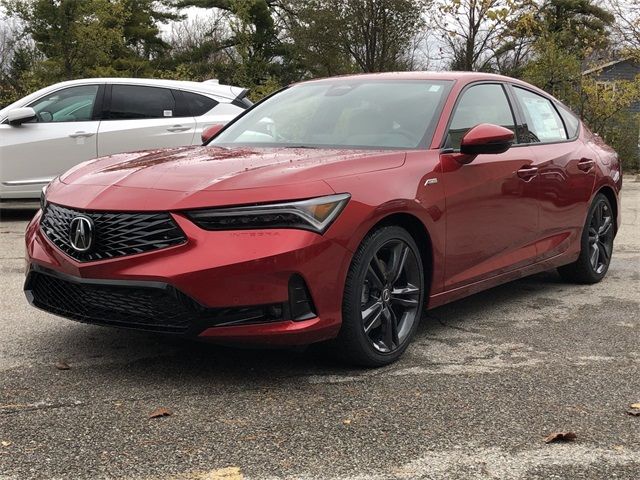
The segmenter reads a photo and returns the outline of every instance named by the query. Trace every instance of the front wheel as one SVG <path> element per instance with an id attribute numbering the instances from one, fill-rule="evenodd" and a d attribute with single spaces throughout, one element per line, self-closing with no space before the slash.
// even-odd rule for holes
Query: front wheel
<path id="1" fill-rule="evenodd" d="M 420 252 L 412 236 L 405 230 L 396 226 L 386 226 L 367 234 L 354 256 L 346 280 L 342 311 L 342 325 L 338 337 L 334 342 L 335 351 L 344 359 L 363 366 L 376 367 L 394 362 L 403 354 L 416 330 L 422 313 L 424 300 L 424 274 Z"/>
<path id="2" fill-rule="evenodd" d="M 557 268 L 563 279 L 576 283 L 591 284 L 601 281 L 607 273 L 611 260 L 615 230 L 615 220 L 613 210 L 607 197 L 602 194 L 598 194 L 593 201 L 588 213 L 581 239 L 581 250 L 580 255 L 576 262 Z"/>

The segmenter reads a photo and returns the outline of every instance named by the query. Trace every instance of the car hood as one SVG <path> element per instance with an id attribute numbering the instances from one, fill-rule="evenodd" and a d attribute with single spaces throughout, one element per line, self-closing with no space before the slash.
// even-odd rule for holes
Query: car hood
<path id="1" fill-rule="evenodd" d="M 123 199 L 137 199 L 135 209 L 193 208 L 198 206 L 251 203 L 261 201 L 301 198 L 334 193 L 324 180 L 402 166 L 405 159 L 405 151 L 286 148 L 256 149 L 249 148 L 185 147 L 113 155 L 80 164 L 67 172 L 50 189 L 49 200 L 80 208 L 121 209 Z"/>
<path id="2" fill-rule="evenodd" d="M 215 147 L 185 147 L 173 149 L 155 150 L 115 155 L 81 164 L 61 177 L 62 182 L 68 184 L 107 185 L 186 192 L 205 190 L 231 190 L 291 184 L 397 167 L 404 163 L 404 152 L 291 148 L 267 149 L 226 149 Z"/>

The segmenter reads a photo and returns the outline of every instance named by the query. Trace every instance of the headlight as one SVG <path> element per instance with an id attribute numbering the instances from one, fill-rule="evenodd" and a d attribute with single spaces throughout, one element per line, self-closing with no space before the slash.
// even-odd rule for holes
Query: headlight
<path id="1" fill-rule="evenodd" d="M 323 233 L 335 219 L 345 206 L 350 198 L 350 194 L 339 194 L 300 201 L 211 209 L 186 212 L 187 216 L 200 227 L 207 230 L 229 230 L 279 228 L 288 228 L 309 230 L 318 233 Z"/>

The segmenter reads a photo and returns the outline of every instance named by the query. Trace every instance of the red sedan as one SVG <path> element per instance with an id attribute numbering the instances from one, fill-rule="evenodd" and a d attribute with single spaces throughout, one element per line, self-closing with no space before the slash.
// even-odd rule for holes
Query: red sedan
<path id="1" fill-rule="evenodd" d="M 592 133 L 564 105 L 537 88 L 517 80 L 491 74 L 414 72 L 352 76 L 310 81 L 291 86 L 257 104 L 221 130 L 201 146 L 115 155 L 84 163 L 54 180 L 43 195 L 41 208 L 26 231 L 28 266 L 25 293 L 34 306 L 64 317 L 85 322 L 234 342 L 291 345 L 327 341 L 343 359 L 375 367 L 395 361 L 406 349 L 425 310 L 520 277 L 556 267 L 566 280 L 595 284 L 606 275 L 620 218 L 619 199 L 622 179 L 617 154 Z"/>

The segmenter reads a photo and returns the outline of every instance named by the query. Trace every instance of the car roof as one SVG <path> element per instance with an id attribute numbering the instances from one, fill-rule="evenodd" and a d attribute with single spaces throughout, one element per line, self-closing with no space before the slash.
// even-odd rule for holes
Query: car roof
<path id="1" fill-rule="evenodd" d="M 375 73 L 353 74 L 310 80 L 299 82 L 302 84 L 336 80 L 352 81 L 363 80 L 429 80 L 452 81 L 460 81 L 465 84 L 480 81 L 493 81 L 508 82 L 525 86 L 540 92 L 548 96 L 545 92 L 527 83 L 517 79 L 501 75 L 489 73 L 465 71 L 409 71 L 405 72 L 389 72 Z"/>
<path id="2" fill-rule="evenodd" d="M 502 75 L 490 73 L 466 71 L 406 71 L 402 72 L 388 72 L 372 73 L 352 74 L 308 80 L 297 83 L 293 85 L 320 83 L 319 82 L 340 80 L 349 81 L 384 80 L 429 80 L 450 81 L 459 82 L 465 85 L 476 82 L 488 81 L 489 82 L 506 82 L 524 87 L 541 95 L 561 105 L 566 109 L 571 111 L 570 108 L 547 92 L 533 85 L 518 79 Z"/>
<path id="3" fill-rule="evenodd" d="M 130 78 L 115 77 L 111 78 L 92 78 L 73 80 L 59 83 L 51 86 L 52 87 L 68 86 L 95 83 L 128 84 L 151 86 L 164 87 L 178 89 L 191 90 L 199 92 L 208 93 L 232 100 L 238 97 L 245 89 L 239 87 L 219 84 L 217 81 L 211 81 L 200 82 L 162 79 L 140 78 Z"/>

